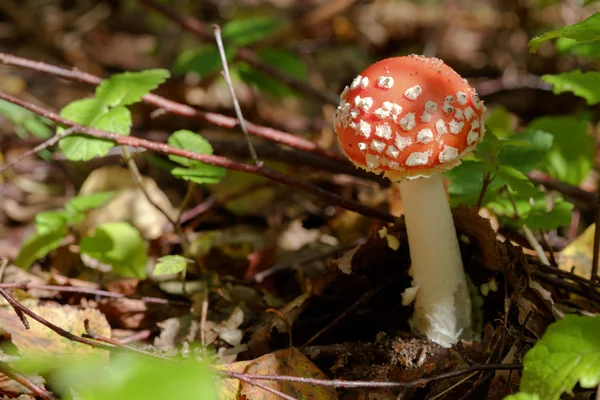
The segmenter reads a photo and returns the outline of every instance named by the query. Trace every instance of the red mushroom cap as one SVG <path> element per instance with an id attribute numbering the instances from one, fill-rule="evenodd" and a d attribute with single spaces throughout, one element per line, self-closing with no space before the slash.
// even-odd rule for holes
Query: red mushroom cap
<path id="1" fill-rule="evenodd" d="M 452 69 L 436 58 L 413 55 L 386 59 L 373 64 L 354 79 L 350 87 L 346 87 L 340 97 L 341 103 L 334 116 L 334 128 L 346 154 L 356 166 L 377 173 L 384 172 L 389 179 L 400 180 L 406 177 L 429 176 L 452 168 L 460 163 L 460 158 L 474 149 L 484 136 L 484 124 L 482 119 L 485 107 L 473 88 Z"/>

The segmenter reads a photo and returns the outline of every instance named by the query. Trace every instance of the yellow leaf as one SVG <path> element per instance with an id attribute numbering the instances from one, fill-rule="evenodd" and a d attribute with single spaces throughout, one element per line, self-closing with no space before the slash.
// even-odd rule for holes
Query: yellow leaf
<path id="1" fill-rule="evenodd" d="M 582 277 L 586 278 L 590 277 L 593 258 L 593 246 L 595 231 L 595 224 L 592 224 L 578 237 L 568 245 L 559 253 L 558 259 L 559 269 L 570 272 L 573 270 L 574 273 Z"/>

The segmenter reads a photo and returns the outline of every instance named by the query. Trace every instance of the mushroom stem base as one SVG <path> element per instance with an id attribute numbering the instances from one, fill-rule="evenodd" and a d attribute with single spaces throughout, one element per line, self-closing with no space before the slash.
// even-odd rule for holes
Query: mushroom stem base
<path id="1" fill-rule="evenodd" d="M 435 174 L 428 178 L 401 181 L 400 186 L 404 209 L 412 263 L 413 287 L 419 287 L 415 302 L 415 310 L 411 323 L 413 327 L 427 335 L 431 340 L 445 347 L 449 347 L 461 339 L 470 339 L 472 335 L 471 322 L 471 303 L 455 228 L 443 184 L 441 175 Z"/>

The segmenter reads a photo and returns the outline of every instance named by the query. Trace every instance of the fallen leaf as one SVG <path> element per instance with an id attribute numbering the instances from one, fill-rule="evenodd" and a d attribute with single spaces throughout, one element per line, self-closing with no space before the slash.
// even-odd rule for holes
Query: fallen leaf
<path id="1" fill-rule="evenodd" d="M 295 348 L 289 348 L 276 351 L 253 360 L 233 363 L 228 365 L 218 366 L 219 369 L 241 373 L 265 375 L 290 376 L 318 379 L 329 379 L 308 358 Z M 259 383 L 282 392 L 298 399 L 332 400 L 338 398 L 335 388 L 294 382 L 261 380 Z M 251 399 L 279 400 L 278 396 L 253 385 L 236 379 L 228 378 L 221 382 L 220 400 Z"/>
<path id="2" fill-rule="evenodd" d="M 108 362 L 109 354 L 103 350 L 72 341 L 59 335 L 44 325 L 28 317 L 30 329 L 26 329 L 12 309 L 2 308 L 0 312 L 0 328 L 11 334 L 11 342 L 18 350 L 20 356 L 24 359 L 54 358 L 71 359 L 81 358 L 89 356 L 96 356 Z M 89 319 L 90 327 L 95 333 L 105 337 L 110 337 L 111 329 L 104 315 L 96 309 L 87 308 L 81 309 L 66 305 L 58 305 L 54 303 L 28 306 L 31 311 L 54 324 L 77 336 L 85 333 L 84 321 Z"/>

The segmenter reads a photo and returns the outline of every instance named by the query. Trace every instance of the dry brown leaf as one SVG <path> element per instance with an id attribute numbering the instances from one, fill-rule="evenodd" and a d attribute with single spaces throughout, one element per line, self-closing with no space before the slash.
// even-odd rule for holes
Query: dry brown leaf
<path id="1" fill-rule="evenodd" d="M 72 358 L 80 358 L 88 356 L 104 357 L 108 362 L 108 352 L 72 341 L 62 337 L 37 321 L 28 318 L 31 329 L 27 330 L 11 308 L 1 308 L 0 313 L 0 328 L 11 335 L 11 342 L 19 351 L 20 357 L 33 359 L 49 357 Z M 87 308 L 81 310 L 71 306 L 50 303 L 42 305 L 34 305 L 27 307 L 33 312 L 56 325 L 78 336 L 85 332 L 84 320 L 89 320 L 91 329 L 96 333 L 109 338 L 111 334 L 110 326 L 102 313 L 95 309 Z"/>
<path id="2" fill-rule="evenodd" d="M 317 379 L 328 379 L 307 357 L 295 348 L 276 351 L 250 361 L 239 362 L 217 367 L 229 371 L 252 374 L 286 376 L 293 376 Z M 297 399 L 316 400 L 324 400 L 337 399 L 335 388 L 293 382 L 277 381 L 266 381 L 260 380 L 261 384 L 288 394 Z M 279 400 L 278 396 L 255 386 L 235 379 L 223 379 L 220 394 L 220 400 L 236 400 L 241 398 L 252 399 Z"/>

